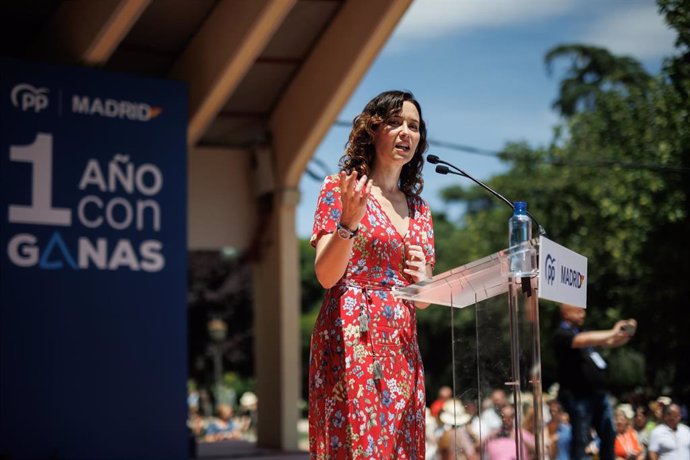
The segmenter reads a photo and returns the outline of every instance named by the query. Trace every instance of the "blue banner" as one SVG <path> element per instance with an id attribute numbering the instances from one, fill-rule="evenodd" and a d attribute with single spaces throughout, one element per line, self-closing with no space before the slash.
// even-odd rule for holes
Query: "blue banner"
<path id="1" fill-rule="evenodd" d="M 82 68 L 68 68 L 0 58 L 0 384 L 0 458 L 174 459 L 187 458 L 186 417 L 186 133 L 187 125 L 186 88 L 182 82 L 143 78 Z"/>

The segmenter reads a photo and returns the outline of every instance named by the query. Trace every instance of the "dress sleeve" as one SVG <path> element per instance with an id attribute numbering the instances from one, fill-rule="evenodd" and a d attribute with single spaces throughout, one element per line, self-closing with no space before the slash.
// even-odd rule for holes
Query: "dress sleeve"
<path id="1" fill-rule="evenodd" d="M 325 178 L 321 188 L 314 217 L 313 231 L 310 240 L 310 244 L 315 247 L 322 236 L 328 234 L 335 232 L 337 223 L 339 222 L 342 210 L 342 206 L 340 196 L 340 181 L 338 175 L 332 175 Z"/>

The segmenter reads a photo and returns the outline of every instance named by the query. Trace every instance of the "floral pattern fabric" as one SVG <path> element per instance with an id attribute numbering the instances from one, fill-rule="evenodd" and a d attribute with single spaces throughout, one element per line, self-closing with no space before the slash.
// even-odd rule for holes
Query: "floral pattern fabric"
<path id="1" fill-rule="evenodd" d="M 403 271 L 405 245 L 417 244 L 422 247 L 430 264 L 435 264 L 433 227 L 429 206 L 419 196 L 408 196 L 409 225 L 406 234 L 400 235 L 374 197 L 369 198 L 365 215 L 360 224 L 346 271 L 342 279 L 327 291 L 312 333 L 309 367 L 309 442 L 311 459 L 423 459 L 425 451 L 425 398 L 423 368 L 417 341 L 415 306 L 410 302 L 396 299 L 392 292 L 393 288 L 410 284 L 411 280 Z M 335 232 L 341 213 L 339 176 L 326 177 L 319 196 L 311 241 L 313 247 L 323 235 Z"/>

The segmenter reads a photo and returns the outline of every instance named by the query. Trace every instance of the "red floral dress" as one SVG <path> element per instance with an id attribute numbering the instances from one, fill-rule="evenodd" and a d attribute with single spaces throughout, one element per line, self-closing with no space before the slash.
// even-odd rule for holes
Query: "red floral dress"
<path id="1" fill-rule="evenodd" d="M 405 245 L 418 244 L 424 249 L 428 263 L 435 264 L 434 239 L 431 215 L 428 205 L 418 195 L 407 198 L 410 219 L 407 232 L 403 237 L 399 234 L 375 198 L 371 197 L 354 242 L 351 257 L 344 276 L 338 283 L 327 291 L 312 334 L 309 381 L 309 442 L 311 459 L 423 459 L 425 452 L 425 397 L 423 367 L 417 341 L 415 305 L 392 296 L 393 287 L 410 285 L 411 280 L 403 273 Z M 315 246 L 321 236 L 335 231 L 341 212 L 339 177 L 335 175 L 325 178 L 318 201 L 311 243 Z"/>

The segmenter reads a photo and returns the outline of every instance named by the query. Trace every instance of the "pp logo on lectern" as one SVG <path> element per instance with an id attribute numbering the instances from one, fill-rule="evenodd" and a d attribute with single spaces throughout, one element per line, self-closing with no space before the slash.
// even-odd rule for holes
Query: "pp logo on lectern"
<path id="1" fill-rule="evenodd" d="M 547 254 L 545 272 L 546 270 L 546 280 L 549 285 L 553 285 L 555 279 L 556 267 L 556 259 L 549 254 Z"/>
<path id="2" fill-rule="evenodd" d="M 48 107 L 49 101 L 47 94 L 49 90 L 46 88 L 37 88 L 27 83 L 21 83 L 14 86 L 11 91 L 10 97 L 13 105 L 23 111 L 33 111 L 36 113 L 40 112 Z"/>

